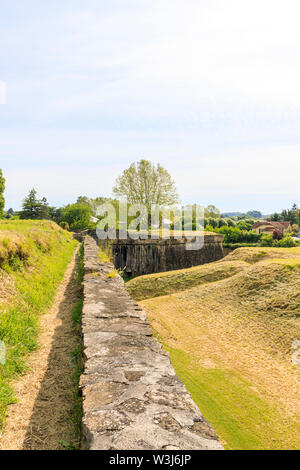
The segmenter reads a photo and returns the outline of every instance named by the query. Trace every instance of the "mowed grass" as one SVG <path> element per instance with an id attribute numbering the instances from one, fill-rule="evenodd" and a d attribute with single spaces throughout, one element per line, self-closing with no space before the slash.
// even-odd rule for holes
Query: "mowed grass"
<path id="1" fill-rule="evenodd" d="M 37 339 L 39 328 L 39 315 L 46 311 L 51 305 L 58 286 L 73 255 L 77 242 L 73 240 L 72 235 L 63 230 L 54 223 L 47 221 L 0 221 L 0 340 L 5 344 L 6 352 L 6 363 L 0 366 L 0 427 L 4 420 L 7 406 L 15 401 L 11 385 L 11 381 L 26 370 L 26 356 L 37 348 Z"/>
<path id="2" fill-rule="evenodd" d="M 221 261 L 207 266 L 218 271 L 221 264 L 246 262 L 246 267 L 228 277 L 194 285 L 174 293 L 149 299 L 150 291 L 149 286 L 145 293 L 146 299 L 139 302 L 146 311 L 155 333 L 164 346 L 170 353 L 173 364 L 180 378 L 185 384 L 204 415 L 215 428 L 227 449 L 296 449 L 300 448 L 299 367 L 292 364 L 292 343 L 300 337 L 300 248 L 282 249 L 240 248 Z M 153 296 L 157 295 L 157 289 L 154 283 Z M 141 279 L 141 285 L 145 285 L 145 279 Z M 167 274 L 176 276 L 176 272 Z M 138 290 L 139 299 L 142 293 Z"/>

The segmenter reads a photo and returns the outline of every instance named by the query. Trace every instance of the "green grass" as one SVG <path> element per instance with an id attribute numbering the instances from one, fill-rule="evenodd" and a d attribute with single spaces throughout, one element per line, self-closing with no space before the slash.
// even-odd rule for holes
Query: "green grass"
<path id="1" fill-rule="evenodd" d="M 299 423 L 290 420 L 287 426 L 285 417 L 281 415 L 256 393 L 251 388 L 251 384 L 232 371 L 217 368 L 213 369 L 208 369 L 194 365 L 190 356 L 182 351 L 171 348 L 167 348 L 180 380 L 184 382 L 188 390 L 206 418 L 215 428 L 225 443 L 225 448 L 229 449 L 244 450 L 273 449 L 276 441 L 277 448 L 284 449 L 286 445 L 286 435 L 295 433 L 295 427 L 300 428 Z M 290 443 L 290 449 L 297 449 L 297 442 Z M 277 426 L 280 421 L 282 426 Z"/>
<path id="2" fill-rule="evenodd" d="M 39 330 L 39 315 L 43 313 L 51 306 L 57 288 L 63 277 L 67 266 L 71 260 L 77 243 L 70 234 L 63 230 L 54 223 L 46 221 L 17 221 L 0 221 L 0 251 L 2 255 L 0 267 L 0 282 L 6 282 L 13 287 L 13 296 L 7 296 L 5 289 L 0 290 L 0 340 L 4 342 L 6 347 L 6 363 L 0 367 L 0 426 L 4 420 L 7 406 L 15 401 L 11 385 L 11 381 L 26 370 L 26 359 L 28 354 L 37 348 L 37 338 Z"/>

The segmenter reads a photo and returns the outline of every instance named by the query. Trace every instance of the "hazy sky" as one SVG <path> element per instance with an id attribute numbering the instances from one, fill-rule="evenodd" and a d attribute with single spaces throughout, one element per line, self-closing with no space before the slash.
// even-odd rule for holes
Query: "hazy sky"
<path id="1" fill-rule="evenodd" d="M 78 195 L 110 195 L 114 180 L 131 162 L 144 158 L 159 162 L 169 170 L 176 181 L 182 201 L 186 203 L 215 204 L 223 211 L 258 209 L 269 213 L 300 202 L 299 180 L 300 168 L 300 0 L 58 0 L 43 2 L 39 0 L 0 0 L 0 78 L 6 85 L 7 93 L 6 104 L 0 105 L 0 165 L 7 179 L 6 206 L 18 208 L 25 194 L 34 186 L 53 206 L 75 201 Z"/>

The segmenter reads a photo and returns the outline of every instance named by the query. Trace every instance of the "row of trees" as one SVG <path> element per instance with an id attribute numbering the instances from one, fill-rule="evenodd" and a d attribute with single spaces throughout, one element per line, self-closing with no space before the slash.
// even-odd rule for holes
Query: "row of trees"
<path id="1" fill-rule="evenodd" d="M 118 198 L 126 197 L 129 204 L 143 204 L 148 209 L 148 221 L 150 225 L 150 211 L 152 205 L 173 206 L 179 203 L 179 199 L 175 184 L 167 170 L 159 164 L 155 165 L 145 159 L 133 164 L 120 175 L 113 188 L 114 199 L 100 197 L 92 199 L 85 196 L 80 196 L 75 204 L 71 204 L 59 209 L 49 205 L 45 197 L 39 198 L 35 189 L 31 190 L 23 202 L 22 210 L 18 214 L 21 219 L 52 219 L 66 228 L 73 230 L 81 230 L 93 226 L 93 216 L 97 218 L 97 208 L 101 205 L 108 202 L 112 204 L 118 213 Z M 242 232 L 250 232 L 254 222 L 262 215 L 260 211 L 253 210 L 245 214 L 239 213 L 221 214 L 217 207 L 208 204 L 204 212 L 204 227 L 208 230 L 223 230 L 230 237 L 236 239 L 238 231 L 240 237 L 253 239 L 253 235 L 241 235 Z M 299 225 L 300 219 L 300 213 L 295 203 L 291 209 L 282 211 L 280 215 L 276 213 L 269 218 L 273 220 L 286 220 Z M 3 216 L 5 180 L 0 169 L 0 217 Z M 192 221 L 191 230 L 202 228 L 195 216 Z M 8 216 L 15 216 L 11 208 L 7 213 Z"/>
<path id="2" fill-rule="evenodd" d="M 270 216 L 270 220 L 273 221 L 287 221 L 291 222 L 292 226 L 294 224 L 298 224 L 300 227 L 300 209 L 296 206 L 298 205 L 294 203 L 291 208 L 292 209 L 285 209 L 280 213 L 275 212 L 275 213 Z"/>

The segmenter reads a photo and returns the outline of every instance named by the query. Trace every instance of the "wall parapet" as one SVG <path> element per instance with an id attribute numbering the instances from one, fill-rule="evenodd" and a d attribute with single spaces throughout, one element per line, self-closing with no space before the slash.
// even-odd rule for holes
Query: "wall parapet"
<path id="1" fill-rule="evenodd" d="M 183 384 L 176 375 L 168 354 L 153 336 L 151 327 L 146 320 L 146 314 L 133 300 L 126 291 L 122 278 L 118 274 L 114 277 L 106 277 L 113 268 L 112 264 L 100 263 L 98 259 L 98 247 L 95 239 L 87 235 L 84 242 L 84 298 L 82 324 L 84 351 L 84 371 L 80 382 L 83 398 L 83 448 L 93 450 L 168 450 L 223 449 L 213 428 L 204 418 Z"/>

